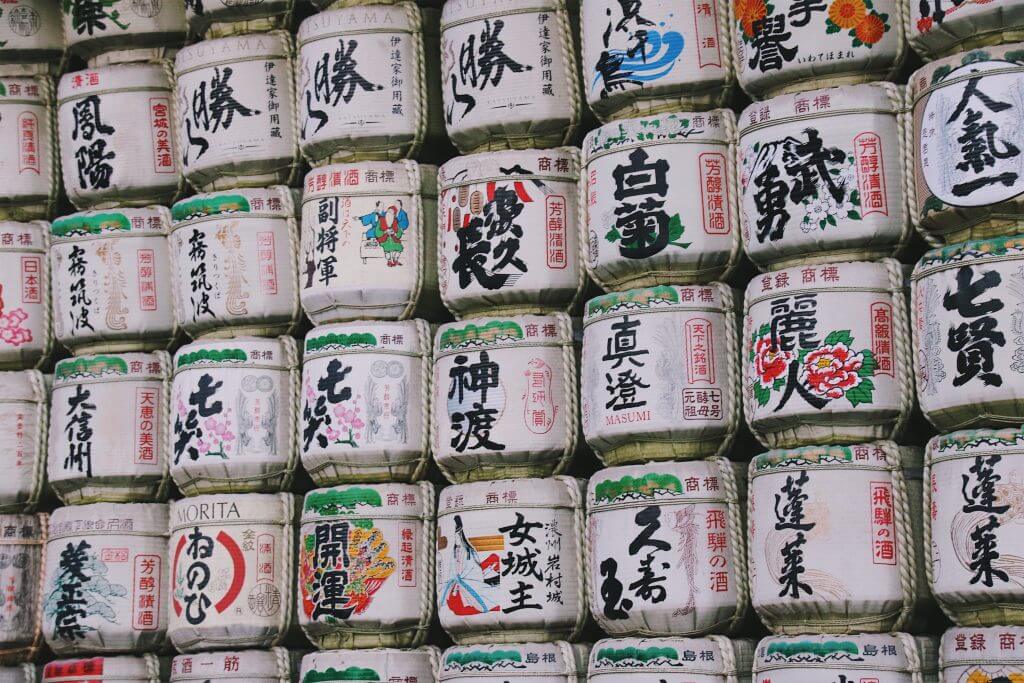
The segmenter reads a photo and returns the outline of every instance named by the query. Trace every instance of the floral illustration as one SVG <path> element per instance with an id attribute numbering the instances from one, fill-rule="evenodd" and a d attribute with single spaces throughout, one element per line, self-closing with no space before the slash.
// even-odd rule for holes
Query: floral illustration
<path id="1" fill-rule="evenodd" d="M 299 583 L 301 588 L 302 608 L 308 618 L 329 623 L 336 623 L 364 613 L 370 608 L 374 596 L 397 569 L 397 563 L 390 555 L 390 547 L 381 530 L 370 520 L 328 522 L 317 524 L 313 533 L 305 534 L 300 548 L 299 569 Z M 318 539 L 332 539 L 328 544 Z"/>
<path id="2" fill-rule="evenodd" d="M 201 456 L 219 457 L 226 460 L 230 457 L 237 444 L 237 436 L 232 430 L 231 409 L 224 409 L 222 418 L 219 414 L 203 418 L 199 423 L 198 428 L 191 430 L 191 436 L 198 437 L 191 445 L 196 450 L 196 459 Z M 198 418 L 185 402 L 179 396 L 176 406 L 179 421 L 183 424 L 191 424 Z"/>
<path id="3" fill-rule="evenodd" d="M 754 23 L 765 18 L 774 11 L 774 7 L 763 0 L 735 0 L 735 13 L 736 19 L 742 29 L 742 38 L 745 43 L 751 43 L 755 35 Z"/>
<path id="4" fill-rule="evenodd" d="M 362 438 L 361 431 L 366 425 L 360 416 L 361 408 L 352 401 L 344 401 L 333 406 L 335 424 L 327 426 L 326 435 L 329 440 L 336 444 L 346 444 L 352 447 L 358 447 L 358 441 Z M 356 401 L 361 397 L 357 394 Z"/>
<path id="5" fill-rule="evenodd" d="M 781 388 L 784 383 L 786 372 L 790 363 L 796 356 L 793 352 L 783 350 L 776 346 L 774 349 L 770 337 L 767 333 L 755 340 L 751 359 L 756 380 L 762 389 L 769 390 Z"/>
<path id="6" fill-rule="evenodd" d="M 363 401 L 361 393 L 353 395 L 350 387 L 344 387 L 339 391 L 328 391 L 318 392 L 314 387 L 314 383 L 307 378 L 303 388 L 303 418 L 305 425 L 303 432 L 303 447 L 308 450 L 315 442 L 319 448 L 327 448 L 330 444 L 347 445 L 353 448 L 359 447 L 366 425 L 361 405 Z M 328 377 L 338 377 L 339 381 L 351 368 L 339 375 L 331 375 L 329 371 Z"/>
<path id="7" fill-rule="evenodd" d="M 4 310 L 3 292 L 2 285 L 0 285 L 0 341 L 16 347 L 33 340 L 32 330 L 21 326 L 28 318 L 28 314 L 21 308 L 16 308 L 8 311 Z"/>
<path id="8" fill-rule="evenodd" d="M 833 0 L 828 9 L 828 16 L 826 20 L 826 33 L 831 34 L 846 31 L 852 39 L 852 47 L 858 47 L 865 46 L 870 47 L 879 42 L 890 29 L 888 14 L 874 12 L 872 0 Z"/>

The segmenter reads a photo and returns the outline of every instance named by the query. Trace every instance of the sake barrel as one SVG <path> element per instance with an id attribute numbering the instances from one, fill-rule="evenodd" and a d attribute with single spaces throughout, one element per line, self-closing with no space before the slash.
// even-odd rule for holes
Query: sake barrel
<path id="1" fill-rule="evenodd" d="M 45 562 L 46 578 L 43 587 L 43 632 L 47 643 L 58 656 L 86 653 L 144 652 L 162 650 L 166 644 L 168 621 L 165 590 L 168 584 L 168 506 L 163 504 L 96 504 L 57 508 L 51 515 Z"/>
<path id="2" fill-rule="evenodd" d="M 248 34 L 280 29 L 288 29 L 291 24 L 295 0 L 260 0 L 245 2 L 234 0 L 195 0 L 185 3 L 185 17 L 192 33 L 210 38 L 223 37 L 238 34 Z"/>
<path id="3" fill-rule="evenodd" d="M 979 3 L 944 3 L 939 0 L 927 0 L 922 3 L 909 3 L 908 40 L 912 48 L 927 60 L 933 60 L 963 50 L 995 46 L 1021 40 L 1024 35 L 1024 5 L 1017 2 L 1006 2 L 997 7 Z"/>
<path id="4" fill-rule="evenodd" d="M 744 413 L 748 425 L 760 442 L 771 449 L 813 444 L 843 444 L 878 439 L 891 439 L 901 434 L 914 404 L 908 318 L 901 266 L 893 259 L 876 262 L 853 262 L 792 267 L 754 278 L 747 286 L 743 337 Z"/>
<path id="5" fill-rule="evenodd" d="M 937 646 L 931 638 L 901 633 L 839 636 L 821 635 L 807 635 L 787 637 L 769 637 L 760 641 L 755 651 L 753 670 L 753 683 L 768 683 L 773 680 L 782 683 L 803 683 L 807 681 L 836 680 L 841 674 L 846 680 L 874 679 L 881 683 L 937 683 Z"/>
<path id="6" fill-rule="evenodd" d="M 186 30 L 184 3 L 164 0 L 131 0 L 127 2 L 103 0 L 73 0 L 62 3 L 64 36 L 68 50 L 74 54 L 88 60 L 90 67 L 127 62 L 150 61 L 170 56 L 185 42 Z"/>
<path id="7" fill-rule="evenodd" d="M 52 304 L 56 340 L 77 354 L 161 349 L 168 347 L 176 337 L 167 235 L 170 224 L 170 211 L 164 207 L 152 207 L 89 211 L 66 215 L 53 221 L 50 255 Z"/>
<path id="8" fill-rule="evenodd" d="M 583 535 L 584 516 L 582 482 L 570 477 L 560 476 L 546 479 L 506 479 L 449 486 L 441 491 L 437 517 L 437 606 L 441 627 L 459 644 L 546 642 L 577 638 L 588 618 L 585 591 Z"/>
<path id="9" fill-rule="evenodd" d="M 173 201 L 183 188 L 174 129 L 172 87 L 164 64 L 126 64 L 67 73 L 60 80 L 57 91 L 57 116 L 64 187 L 71 202 L 79 209 L 167 204 Z"/>
<path id="10" fill-rule="evenodd" d="M 291 683 L 295 680 L 290 653 L 282 647 L 275 647 L 267 650 L 249 650 L 185 654 L 174 657 L 171 663 L 169 683 L 182 683 L 188 681 L 200 681 L 207 683 L 212 681 L 243 680 L 253 683 Z"/>
<path id="11" fill-rule="evenodd" d="M 297 350 L 293 337 L 282 336 L 270 339 L 246 337 L 228 340 L 200 341 L 181 347 L 175 355 L 171 397 L 172 441 L 173 459 L 169 470 L 179 489 L 186 495 L 217 492 L 240 493 L 256 491 L 273 492 L 289 489 L 296 462 L 296 402 L 299 379 Z"/>
<path id="12" fill-rule="evenodd" d="M 588 482 L 586 545 L 587 589 L 590 609 L 602 630 L 612 636 L 700 635 L 735 631 L 749 611 L 742 502 L 737 470 L 724 457 L 693 462 L 669 462 L 602 469 L 595 473 Z"/>
<path id="13" fill-rule="evenodd" d="M 582 104 L 576 64 L 577 56 L 567 3 L 562 0 L 458 0 L 444 3 L 441 20 L 441 77 L 447 134 L 462 154 L 492 150 L 546 148 L 568 144 L 573 140 L 580 122 Z"/>
<path id="14" fill-rule="evenodd" d="M 435 338 L 432 431 L 434 460 L 450 482 L 459 482 L 518 477 L 549 476 L 563 472 L 570 463 L 578 442 L 577 371 L 570 318 L 565 313 L 548 316 L 491 317 L 441 325 Z"/>
<path id="15" fill-rule="evenodd" d="M 315 324 L 363 319 L 399 320 L 417 315 L 429 319 L 443 312 L 438 293 L 437 244 L 437 168 L 407 160 L 399 162 L 369 161 L 356 164 L 336 164 L 315 169 L 306 175 L 301 214 L 300 295 L 304 311 Z"/>
<path id="16" fill-rule="evenodd" d="M 660 460 L 691 459 L 729 452 L 740 424 L 739 347 L 737 325 L 737 305 L 732 288 L 718 282 L 708 286 L 657 286 L 602 295 L 588 301 L 585 312 L 580 388 L 583 435 L 604 463 L 613 465 Z"/>
<path id="17" fill-rule="evenodd" d="M 734 26 L 732 39 L 740 86 L 753 97 L 759 99 L 789 92 L 798 92 L 826 86 L 840 86 L 896 79 L 907 55 L 906 37 L 904 31 L 906 4 L 897 0 L 832 0 L 824 2 L 806 2 L 794 0 L 767 3 L 763 0 L 735 0 L 730 20 Z"/>
<path id="18" fill-rule="evenodd" d="M 735 115 L 725 108 L 705 113 L 665 114 L 613 122 L 589 132 L 582 145 L 586 196 L 582 198 L 581 240 L 585 240 L 587 273 L 606 291 L 662 284 L 704 283 L 729 276 L 740 258 L 735 161 Z"/>
<path id="19" fill-rule="evenodd" d="M 343 8 L 312 15 L 301 24 L 297 34 L 300 143 L 304 156 L 317 166 L 324 163 L 417 158 L 425 144 L 446 145 L 440 91 L 438 16 L 436 10 L 418 8 L 413 1 L 395 3 Z M 330 77 L 343 71 L 347 78 Z"/>
<path id="20" fill-rule="evenodd" d="M 317 327 L 306 335 L 302 374 L 300 440 L 302 464 L 316 483 L 322 486 L 343 483 L 386 481 L 415 482 L 424 475 L 430 455 L 431 342 L 429 325 L 424 319 L 399 322 L 354 322 Z"/>
<path id="21" fill-rule="evenodd" d="M 500 644 L 449 647 L 442 656 L 438 681 L 446 683 L 484 683 L 497 680 L 507 683 L 582 683 L 586 680 L 589 645 L 573 644 L 561 640 L 548 643 Z"/>
<path id="22" fill-rule="evenodd" d="M 941 640 L 940 659 L 941 683 L 965 683 L 969 681 L 980 681 L 990 683 L 1004 680 L 1011 681 L 1024 674 L 1024 655 L 1021 650 L 1024 639 L 1024 628 L 1006 626 L 987 628 L 954 627 L 944 633 Z"/>
<path id="23" fill-rule="evenodd" d="M 0 308 L 0 369 L 16 369 L 38 367 L 49 358 L 53 345 L 50 300 L 50 271 L 47 253 L 50 235 L 50 224 L 42 221 L 26 222 L 0 221 L 0 288 L 3 304 Z"/>
<path id="24" fill-rule="evenodd" d="M 37 683 L 37 667 L 33 664 L 22 664 L 18 666 L 6 666 L 0 667 L 0 683 Z"/>
<path id="25" fill-rule="evenodd" d="M 590 654 L 588 683 L 626 680 L 641 683 L 657 683 L 669 676 L 685 675 L 707 683 L 749 683 L 755 642 L 747 640 L 731 640 L 722 636 L 710 636 L 702 638 L 608 638 L 595 643 Z"/>
<path id="26" fill-rule="evenodd" d="M 42 683 L 74 683 L 85 680 L 91 683 L 160 683 L 160 663 L 155 655 L 147 654 L 139 657 L 93 657 L 86 659 L 52 661 L 44 666 L 42 676 Z"/>
<path id="27" fill-rule="evenodd" d="M 300 674 L 300 681 L 329 680 L 333 677 L 344 676 L 347 681 L 366 682 L 399 680 L 420 683 L 435 683 L 441 651 L 435 646 L 425 646 L 414 650 L 402 649 L 374 649 L 313 651 L 302 658 Z"/>
<path id="28" fill-rule="evenodd" d="M 317 648 L 416 647 L 426 640 L 434 612 L 434 486 L 427 481 L 416 484 L 387 484 L 343 486 L 311 490 L 305 497 L 299 533 L 298 577 L 299 623 L 306 636 Z"/>
<path id="29" fill-rule="evenodd" d="M 51 487 L 65 504 L 104 502 L 148 502 L 166 499 L 169 485 L 167 449 L 170 440 L 166 429 L 171 366 L 169 354 L 162 352 L 80 356 L 59 361 L 55 367 L 50 411 L 48 479 Z"/>
<path id="30" fill-rule="evenodd" d="M 0 21 L 0 76 L 19 76 L 39 74 L 55 74 L 60 72 L 64 55 L 64 38 L 60 5 L 50 0 L 12 0 L 5 8 L 4 15 Z"/>
<path id="31" fill-rule="evenodd" d="M 35 659 L 42 644 L 42 576 L 44 572 L 43 549 L 47 539 L 48 525 L 48 515 L 44 513 L 36 515 L 0 515 L 0 583 L 3 587 L 4 608 L 0 618 L 0 663 L 11 665 Z M 4 683 L 4 676 L 0 672 L 0 683 Z"/>
<path id="32" fill-rule="evenodd" d="M 38 76 L 34 78 L 0 78 L 0 143 L 7 152 L 0 160 L 0 182 L 6 190 L 0 200 L 0 219 L 26 221 L 51 218 L 55 213 L 60 184 L 54 86 L 48 77 Z"/>
<path id="33" fill-rule="evenodd" d="M 175 68 L 183 174 L 199 192 L 292 183 L 296 177 L 299 158 L 294 90 L 292 38 L 285 30 L 205 40 L 184 48 L 176 55 Z"/>
<path id="34" fill-rule="evenodd" d="M 28 512 L 34 510 L 42 492 L 46 471 L 47 429 L 49 409 L 48 390 L 45 377 L 37 370 L 0 372 L 0 452 L 6 453 L 5 460 L 4 477 L 0 478 L 0 513 Z"/>
<path id="35" fill-rule="evenodd" d="M 298 294 L 297 252 L 299 238 L 295 202 L 291 190 L 282 185 L 264 189 L 241 189 L 196 195 L 172 206 L 173 225 L 170 235 L 170 251 L 177 295 L 176 313 L 178 324 L 193 337 L 217 337 L 247 335 L 270 336 L 295 331 L 302 317 Z"/>
<path id="36" fill-rule="evenodd" d="M 740 118 L 740 153 L 741 223 L 745 252 L 762 270 L 847 260 L 869 260 L 901 254 L 912 236 L 904 190 L 907 164 L 905 140 L 907 117 L 903 112 L 903 89 L 889 82 L 829 88 L 779 96 L 748 106 Z"/>
<path id="37" fill-rule="evenodd" d="M 968 240 L 1016 234 L 1024 229 L 1024 177 L 1019 164 L 1022 147 L 1016 133 L 1024 107 L 1013 96 L 1024 83 L 1024 42 L 958 54 L 926 65 L 912 75 L 908 85 L 913 117 L 912 144 L 914 159 L 913 193 L 910 211 L 916 227 L 934 244 L 952 244 Z"/>
<path id="38" fill-rule="evenodd" d="M 441 295 L 446 307 L 458 318 L 489 314 L 508 315 L 568 311 L 581 294 L 585 276 L 578 257 L 577 234 L 577 182 L 579 178 L 579 152 L 574 148 L 483 153 L 453 159 L 439 167 L 438 273 Z"/>

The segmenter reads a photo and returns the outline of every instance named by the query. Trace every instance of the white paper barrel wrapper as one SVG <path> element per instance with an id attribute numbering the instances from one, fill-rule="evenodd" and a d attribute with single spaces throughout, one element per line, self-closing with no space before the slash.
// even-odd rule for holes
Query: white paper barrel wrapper
<path id="1" fill-rule="evenodd" d="M 292 190 L 282 185 L 264 189 L 240 189 L 196 195 L 172 206 L 173 227 L 170 236 L 170 250 L 177 293 L 176 317 L 180 326 L 193 337 L 213 337 L 247 335 L 270 336 L 292 332 L 301 320 L 298 287 L 297 257 L 299 242 L 296 202 Z"/>
<path id="2" fill-rule="evenodd" d="M 56 340 L 77 354 L 158 349 L 168 347 L 176 335 L 167 236 L 170 225 L 170 211 L 165 207 L 151 206 L 146 208 L 87 211 L 68 215 L 53 221 L 50 254 L 52 305 Z"/>
<path id="3" fill-rule="evenodd" d="M 170 56 L 185 42 L 186 30 L 184 3 L 165 0 L 105 0 L 98 2 L 91 0 L 74 0 L 62 3 L 64 35 L 67 47 L 70 52 L 88 60 L 91 67 L 127 62 L 149 61 Z"/>
<path id="4" fill-rule="evenodd" d="M 439 17 L 437 12 L 409 2 L 344 8 L 316 14 L 303 21 L 298 31 L 298 107 L 300 126 L 300 145 L 305 156 L 316 166 L 324 163 L 417 158 L 425 142 L 442 144 L 445 135 L 441 99 L 440 71 L 438 66 L 439 44 Z M 331 77 L 343 67 L 349 69 L 346 81 Z"/>
<path id="5" fill-rule="evenodd" d="M 833 0 L 817 3 L 805 3 L 798 0 L 782 0 L 768 4 L 761 0 L 733 0 L 733 43 L 739 83 L 748 94 L 758 99 L 788 92 L 808 91 L 815 88 L 891 80 L 897 75 L 908 53 L 904 29 L 906 3 L 895 0 Z"/>
<path id="6" fill-rule="evenodd" d="M 429 325 L 424 319 L 396 322 L 354 322 L 316 327 L 307 334 L 304 349 L 301 394 L 300 448 L 303 466 L 317 484 L 323 486 L 342 483 L 389 481 L 414 482 L 422 477 L 430 456 L 431 342 Z"/>
<path id="7" fill-rule="evenodd" d="M 577 638 L 588 617 L 585 590 L 583 535 L 584 517 L 582 481 L 569 477 L 561 476 L 545 479 L 507 479 L 450 486 L 441 491 L 437 520 L 437 607 L 441 625 L 456 643 L 467 645 L 483 643 L 543 642 Z"/>
<path id="8" fill-rule="evenodd" d="M 0 78 L 0 143 L 6 151 L 0 162 L 0 182 L 5 189 L 0 201 L 0 219 L 24 221 L 51 218 L 54 214 L 61 185 L 55 112 L 55 89 L 52 81 L 43 75 L 32 78 Z M 4 19 L 0 15 L 0 27 Z"/>
<path id="9" fill-rule="evenodd" d="M 625 679 L 631 683 L 658 683 L 666 679 L 666 675 L 704 683 L 750 683 L 752 661 L 755 643 L 749 640 L 731 640 L 723 636 L 712 636 L 701 638 L 611 638 L 597 641 L 590 651 L 588 683 L 618 683 Z"/>
<path id="10" fill-rule="evenodd" d="M 583 144 L 585 196 L 581 198 L 580 239 L 585 241 L 586 271 L 606 291 L 661 284 L 704 283 L 726 277 L 737 263 L 741 249 L 739 233 L 735 157 L 736 133 L 735 114 L 725 109 L 705 113 L 665 114 L 613 122 L 589 132 Z"/>
<path id="11" fill-rule="evenodd" d="M 1024 629 L 1017 627 L 1002 626 L 989 628 L 952 627 L 942 635 L 940 653 L 940 683 L 964 683 L 969 682 L 992 683 L 1003 680 L 1010 681 L 1024 675 L 1024 654 L 1021 647 L 1024 640 Z"/>
<path id="12" fill-rule="evenodd" d="M 0 667 L 0 683 L 38 683 L 37 666 L 33 664 L 22 664 L 18 666 L 10 666 Z"/>
<path id="13" fill-rule="evenodd" d="M 3 304 L 0 308 L 0 368 L 9 370 L 38 367 L 47 360 L 53 347 L 52 320 L 50 306 L 50 270 L 47 252 L 50 238 L 50 224 L 42 221 L 23 223 L 0 220 L 0 291 Z"/>
<path id="14" fill-rule="evenodd" d="M 225 37 L 230 35 L 255 33 L 279 29 L 289 29 L 296 0 L 261 0 L 242 2 L 235 0 L 197 0 L 185 3 L 185 16 L 192 33 L 209 38 Z"/>
<path id="15" fill-rule="evenodd" d="M 48 515 L 42 513 L 37 515 L 0 515 L 0 583 L 3 587 L 4 610 L 0 617 L 0 663 L 10 665 L 35 659 L 42 644 L 42 619 L 41 598 L 44 550 L 48 531 Z M 5 681 L 0 673 L 0 683 Z"/>
<path id="16" fill-rule="evenodd" d="M 567 3 L 563 0 L 457 0 L 445 3 L 441 19 L 441 76 L 447 133 L 454 145 L 464 154 L 489 150 L 547 148 L 572 142 L 580 122 L 582 105 L 576 65 L 577 55 Z"/>
<path id="17" fill-rule="evenodd" d="M 57 116 L 64 187 L 71 202 L 79 209 L 167 204 L 180 194 L 183 185 L 175 130 L 174 99 L 167 63 L 117 65 L 64 74 L 60 80 L 57 91 Z"/>
<path id="18" fill-rule="evenodd" d="M 435 340 L 432 422 L 433 457 L 449 481 L 457 482 L 518 477 L 542 477 L 561 473 L 569 465 L 578 443 L 578 422 L 577 365 L 570 319 L 565 313 L 548 316 L 489 317 L 439 326 Z"/>
<path id="19" fill-rule="evenodd" d="M 293 624 L 295 591 L 294 502 L 292 494 L 205 495 L 181 500 L 171 504 L 170 556 L 172 561 L 169 634 L 171 641 L 179 652 L 248 648 L 266 648 L 280 644 Z"/>
<path id="20" fill-rule="evenodd" d="M 901 265 L 891 258 L 875 262 L 851 262 L 793 267 L 753 278 L 746 290 L 742 359 L 745 420 L 756 437 L 768 448 L 786 448 L 814 444 L 844 444 L 894 438 L 902 432 L 914 403 L 914 380 L 911 366 L 908 316 Z"/>
<path id="21" fill-rule="evenodd" d="M 42 683 L 74 683 L 84 681 L 91 683 L 160 683 L 160 662 L 155 655 L 148 654 L 137 657 L 94 657 L 82 659 L 69 659 L 53 661 L 45 665 L 42 674 Z"/>
<path id="22" fill-rule="evenodd" d="M 420 683 L 436 683 L 441 653 L 435 646 L 424 646 L 414 650 L 377 648 L 373 649 L 315 651 L 305 655 L 302 659 L 299 681 L 333 681 L 340 677 L 355 683 L 372 683 L 378 681 L 406 681 Z"/>
<path id="23" fill-rule="evenodd" d="M 4 7 L 4 16 L 0 26 L 0 76 L 20 76 L 40 74 L 57 74 L 62 67 L 64 52 L 64 38 L 60 4 L 49 0 L 14 0 Z"/>
<path id="24" fill-rule="evenodd" d="M 283 30 L 202 41 L 184 48 L 176 55 L 175 68 L 183 174 L 199 192 L 290 183 L 295 179 L 299 159 L 294 91 L 292 37 Z"/>
<path id="25" fill-rule="evenodd" d="M 170 683 L 182 683 L 193 681 L 208 683 L 215 681 L 244 680 L 250 683 L 292 683 L 295 679 L 291 655 L 285 648 L 275 647 L 265 650 L 250 650 L 214 652 L 178 655 L 171 661 Z"/>
<path id="26" fill-rule="evenodd" d="M 608 294 L 589 300 L 585 310 L 580 387 L 583 436 L 605 464 L 612 465 L 672 459 L 690 459 L 727 453 L 740 424 L 740 379 L 736 292 L 720 282 L 707 286 L 658 286 Z"/>
<path id="27" fill-rule="evenodd" d="M 441 166 L 438 173 L 438 273 L 441 295 L 447 308 L 458 318 L 489 314 L 508 315 L 567 311 L 581 294 L 585 277 L 579 258 L 577 223 L 577 184 L 579 177 L 579 151 L 567 147 L 550 150 L 530 150 L 483 153 L 455 158 Z"/>
<path id="28" fill-rule="evenodd" d="M 173 426 L 171 433 L 171 474 L 183 494 L 213 493 L 275 492 L 289 488 L 297 461 L 296 444 L 296 401 L 299 381 L 298 354 L 294 338 L 284 336 L 270 339 L 246 337 L 228 340 L 200 341 L 181 347 L 175 355 L 170 407 Z"/>
<path id="29" fill-rule="evenodd" d="M 0 452 L 7 454 L 5 460 L 4 477 L 0 478 L 0 513 L 30 512 L 34 509 L 42 492 L 46 472 L 47 430 L 49 407 L 49 392 L 45 377 L 37 370 L 0 372 Z"/>
<path id="30" fill-rule="evenodd" d="M 746 254 L 763 270 L 798 265 L 853 260 L 870 260 L 898 254 L 912 238 L 904 191 L 908 167 L 903 88 L 890 82 L 829 88 L 780 96 L 748 106 L 739 119 L 741 226 Z M 862 0 L 833 0 L 837 2 L 858 2 Z"/>
<path id="31" fill-rule="evenodd" d="M 915 51 L 927 60 L 934 60 L 958 51 L 999 45 L 1021 40 L 1024 35 L 1024 5 L 1017 0 L 992 5 L 984 3 L 946 3 L 934 0 L 929 0 L 923 3 L 911 2 L 909 6 L 908 41 Z"/>
<path id="32" fill-rule="evenodd" d="M 849 680 L 873 680 L 879 683 L 937 683 L 937 645 L 931 638 L 900 633 L 891 634 L 831 636 L 827 635 L 806 635 L 787 637 L 768 637 L 759 642 L 755 651 L 753 674 L 753 683 L 808 683 L 812 681 L 837 680 L 839 675 L 844 675 Z"/>
<path id="33" fill-rule="evenodd" d="M 313 490 L 304 496 L 298 547 L 298 622 L 308 639 L 318 648 L 415 647 L 425 642 L 434 612 L 434 486 L 427 481 L 416 484 L 387 484 L 343 486 Z"/>
<path id="34" fill-rule="evenodd" d="M 43 632 L 47 643 L 58 656 L 86 653 L 146 652 L 160 650 L 166 645 L 168 622 L 168 506 L 163 504 L 125 504 L 98 503 L 90 505 L 61 507 L 51 514 L 49 536 L 46 548 L 46 577 L 43 587 Z"/>
<path id="35" fill-rule="evenodd" d="M 966 240 L 1018 234 L 1024 225 L 1024 173 L 1021 168 L 1022 148 L 1017 133 L 1024 121 L 1024 105 L 1016 97 L 1024 83 L 1024 42 L 957 54 L 928 64 L 914 73 L 909 80 L 908 90 L 913 122 L 911 144 L 914 159 L 913 194 L 911 198 L 911 217 L 924 236 L 935 245 L 959 243 Z M 1011 6 L 1001 5 L 1000 9 L 1019 11 Z M 969 3 L 963 8 L 982 7 Z"/>
<path id="36" fill-rule="evenodd" d="M 743 524 L 742 473 L 723 457 L 701 461 L 656 463 L 599 470 L 589 481 L 587 492 L 586 568 L 589 606 L 601 629 L 611 635 L 700 635 L 735 631 L 749 609 Z"/>
<path id="37" fill-rule="evenodd" d="M 300 294 L 304 310 L 315 324 L 364 319 L 400 320 L 416 315 L 430 319 L 443 310 L 437 292 L 437 168 L 407 160 L 399 162 L 374 161 L 332 165 L 312 170 L 306 175 L 301 215 Z"/>
<path id="38" fill-rule="evenodd" d="M 495 644 L 484 644 L 447 648 L 442 656 L 438 681 L 446 683 L 484 683 L 498 681 L 505 683 L 583 683 L 586 679 L 590 645 L 556 641 L 551 643 Z"/>

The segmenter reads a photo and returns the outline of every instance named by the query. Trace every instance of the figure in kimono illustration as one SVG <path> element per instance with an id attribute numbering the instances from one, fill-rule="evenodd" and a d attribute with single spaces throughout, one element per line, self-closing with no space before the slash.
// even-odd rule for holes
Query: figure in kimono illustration
<path id="1" fill-rule="evenodd" d="M 497 551 L 504 547 L 502 535 L 478 537 L 471 540 L 466 536 L 461 517 L 457 514 L 454 518 L 455 526 L 454 539 L 449 557 L 452 563 L 451 575 L 441 589 L 441 600 L 455 615 L 467 616 L 499 610 L 501 561 Z M 479 551 L 488 552 L 482 559 Z"/>
<path id="2" fill-rule="evenodd" d="M 362 224 L 368 228 L 365 234 L 366 241 L 371 243 L 375 242 L 380 245 L 386 259 L 388 268 L 401 265 L 399 260 L 404 248 L 402 239 L 409 226 L 409 219 L 400 199 L 382 211 L 380 200 L 376 202 L 374 211 L 370 213 L 359 217 Z"/>

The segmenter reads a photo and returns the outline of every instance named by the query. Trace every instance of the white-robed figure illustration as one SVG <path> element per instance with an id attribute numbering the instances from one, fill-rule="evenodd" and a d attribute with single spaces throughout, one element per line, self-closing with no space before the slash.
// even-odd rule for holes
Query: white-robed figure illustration
<path id="1" fill-rule="evenodd" d="M 474 538 L 472 543 L 466 535 L 460 515 L 454 515 L 455 526 L 453 543 L 449 557 L 452 564 L 450 575 L 440 587 L 440 602 L 458 616 L 467 616 L 500 610 L 499 591 L 501 561 L 497 552 L 489 552 L 482 560 L 479 551 L 496 551 L 504 548 L 504 538 L 501 534 Z"/>
<path id="2" fill-rule="evenodd" d="M 365 234 L 366 242 L 378 244 L 387 260 L 388 267 L 394 267 L 400 265 L 399 259 L 404 249 L 402 239 L 409 226 L 409 217 L 405 211 L 401 200 L 396 200 L 395 204 L 388 206 L 386 210 L 381 210 L 381 202 L 377 201 L 373 212 L 359 217 L 360 222 L 369 228 Z"/>

